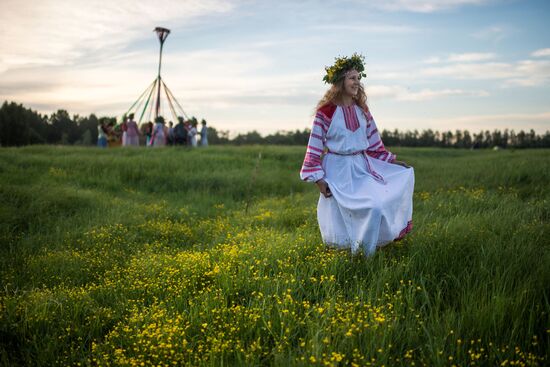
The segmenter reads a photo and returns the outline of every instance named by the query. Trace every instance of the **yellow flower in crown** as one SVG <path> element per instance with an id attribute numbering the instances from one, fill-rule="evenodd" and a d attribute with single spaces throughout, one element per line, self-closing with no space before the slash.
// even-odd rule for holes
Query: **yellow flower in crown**
<path id="1" fill-rule="evenodd" d="M 323 78 L 323 81 L 328 84 L 333 84 L 340 80 L 344 76 L 346 72 L 353 69 L 359 72 L 361 77 L 366 77 L 366 73 L 364 73 L 364 63 L 365 57 L 359 54 L 355 53 L 350 57 L 336 57 L 334 65 L 325 67 L 326 74 Z"/>

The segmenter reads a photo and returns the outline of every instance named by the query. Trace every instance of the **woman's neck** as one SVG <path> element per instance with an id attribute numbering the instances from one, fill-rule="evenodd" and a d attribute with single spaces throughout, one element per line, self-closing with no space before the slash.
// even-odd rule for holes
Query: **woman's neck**
<path id="1" fill-rule="evenodd" d="M 354 101 L 352 96 L 348 95 L 342 95 L 339 100 L 338 102 L 340 102 L 337 104 L 340 104 L 344 106 L 349 106 L 354 104 Z"/>

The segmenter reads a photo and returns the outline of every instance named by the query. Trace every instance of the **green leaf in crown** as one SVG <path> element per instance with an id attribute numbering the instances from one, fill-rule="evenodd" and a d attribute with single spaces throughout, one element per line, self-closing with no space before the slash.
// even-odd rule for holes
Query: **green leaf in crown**
<path id="1" fill-rule="evenodd" d="M 350 57 L 336 57 L 334 65 L 325 67 L 326 73 L 322 80 L 326 83 L 334 84 L 342 78 L 346 72 L 352 69 L 358 71 L 361 77 L 366 77 L 366 73 L 364 73 L 364 56 L 356 53 L 355 53 Z"/>

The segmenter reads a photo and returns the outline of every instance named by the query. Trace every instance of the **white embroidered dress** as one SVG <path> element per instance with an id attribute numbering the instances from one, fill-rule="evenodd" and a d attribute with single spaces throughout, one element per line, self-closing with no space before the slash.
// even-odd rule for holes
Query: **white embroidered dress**
<path id="1" fill-rule="evenodd" d="M 318 203 L 317 214 L 322 238 L 325 243 L 351 249 L 354 253 L 361 249 L 367 256 L 375 252 L 376 248 L 402 237 L 412 229 L 412 198 L 414 187 L 414 170 L 390 163 L 395 160 L 395 155 L 385 150 L 372 115 L 355 105 L 347 106 L 326 105 L 317 112 L 309 141 L 305 159 L 301 172 L 301 178 L 306 181 L 315 182 L 323 177 L 328 184 L 333 197 L 326 198 L 321 194 Z"/>
<path id="2" fill-rule="evenodd" d="M 165 128 L 164 124 L 160 122 L 156 122 L 154 126 L 151 141 L 151 145 L 155 147 L 159 147 L 164 146 L 166 145 L 166 141 Z"/>

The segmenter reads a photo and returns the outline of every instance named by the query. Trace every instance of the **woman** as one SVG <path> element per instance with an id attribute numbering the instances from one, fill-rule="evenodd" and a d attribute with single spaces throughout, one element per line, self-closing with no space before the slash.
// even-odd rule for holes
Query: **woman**
<path id="1" fill-rule="evenodd" d="M 122 135 L 122 146 L 126 146 L 127 144 L 126 137 L 127 139 L 127 130 L 128 126 L 127 123 L 127 119 L 124 119 L 124 120 L 121 125 Z"/>
<path id="2" fill-rule="evenodd" d="M 152 137 L 153 126 L 154 126 L 152 122 L 150 121 L 143 125 L 144 134 L 146 139 L 145 142 L 145 144 L 147 147 L 152 145 L 151 137 Z"/>
<path id="3" fill-rule="evenodd" d="M 352 254 L 361 251 L 367 255 L 373 254 L 377 248 L 402 237 L 412 229 L 412 197 L 414 185 L 414 170 L 404 163 L 396 160 L 396 156 L 385 149 L 372 116 L 366 103 L 367 98 L 360 80 L 364 75 L 363 56 L 354 54 L 350 57 L 337 58 L 333 66 L 325 68 L 327 72 L 323 80 L 332 85 L 318 104 L 313 126 L 300 176 L 303 180 L 316 183 L 321 193 L 317 209 L 318 219 L 323 241 L 341 248 L 351 248 Z"/>
<path id="4" fill-rule="evenodd" d="M 206 121 L 203 119 L 201 123 L 202 125 L 202 127 L 200 133 L 201 138 L 200 140 L 201 146 L 206 147 L 204 146 L 208 146 L 208 129 L 206 125 Z"/>
<path id="5" fill-rule="evenodd" d="M 105 148 L 107 148 L 108 144 L 108 131 L 106 127 L 104 122 L 100 122 L 98 125 L 98 139 L 97 143 L 98 147 Z"/>
<path id="6" fill-rule="evenodd" d="M 197 138 L 196 136 L 198 131 L 197 130 L 197 123 L 195 120 L 191 125 L 191 126 L 188 133 L 190 141 L 190 145 L 193 147 L 196 147 L 197 145 Z"/>
<path id="7" fill-rule="evenodd" d="M 153 128 L 152 135 L 150 140 L 150 144 L 155 147 L 161 147 L 166 145 L 167 130 L 164 119 L 162 116 L 158 116 L 155 121 L 156 122 Z"/>
<path id="8" fill-rule="evenodd" d="M 134 115 L 133 113 L 129 115 L 128 120 L 126 123 L 127 129 L 126 133 L 125 146 L 139 146 L 139 137 L 141 134 L 138 127 L 137 123 L 134 120 Z"/>

